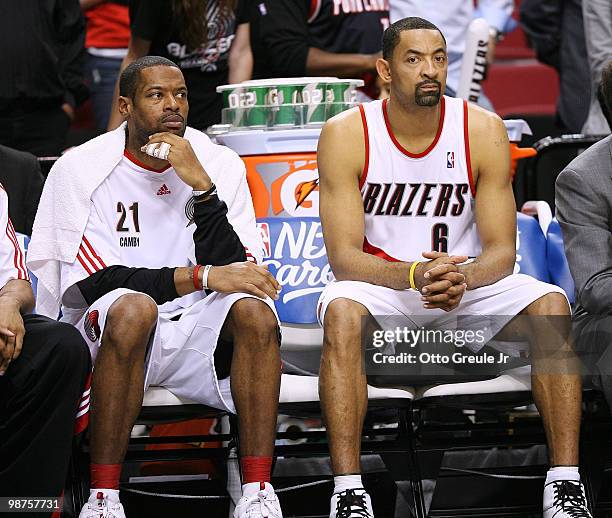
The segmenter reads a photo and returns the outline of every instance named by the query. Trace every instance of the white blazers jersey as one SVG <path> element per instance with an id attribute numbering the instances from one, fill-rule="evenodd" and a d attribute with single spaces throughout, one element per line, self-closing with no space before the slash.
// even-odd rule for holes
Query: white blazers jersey
<path id="1" fill-rule="evenodd" d="M 409 153 L 394 136 L 387 114 L 387 99 L 364 104 L 359 106 L 364 129 L 366 156 L 360 183 L 365 215 L 364 251 L 392 261 L 408 261 L 421 259 L 423 251 L 438 251 L 456 255 L 478 256 L 482 251 L 475 220 L 474 203 L 475 190 L 472 177 L 469 150 L 467 104 L 464 100 L 442 96 L 441 101 L 441 114 L 437 133 L 431 145 L 420 154 Z"/>

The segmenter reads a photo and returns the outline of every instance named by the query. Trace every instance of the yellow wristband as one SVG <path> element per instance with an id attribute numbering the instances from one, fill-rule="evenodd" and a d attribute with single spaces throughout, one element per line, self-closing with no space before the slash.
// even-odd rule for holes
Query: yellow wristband
<path id="1" fill-rule="evenodd" d="M 410 269 L 409 276 L 410 288 L 416 290 L 417 290 L 414 277 L 417 265 L 421 263 L 421 261 L 414 261 L 411 266 Z"/>

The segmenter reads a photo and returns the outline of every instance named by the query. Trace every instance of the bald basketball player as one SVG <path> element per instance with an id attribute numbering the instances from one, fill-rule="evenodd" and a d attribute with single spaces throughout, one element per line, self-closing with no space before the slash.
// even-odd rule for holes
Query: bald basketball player
<path id="1" fill-rule="evenodd" d="M 323 128 L 318 149 L 320 181 L 320 213 L 330 265 L 336 278 L 321 295 L 319 316 L 324 328 L 324 342 L 320 373 L 320 396 L 327 427 L 335 484 L 330 517 L 373 518 L 370 496 L 363 489 L 360 473 L 360 436 L 367 405 L 366 377 L 361 365 L 361 318 L 370 315 L 418 316 L 430 328 L 435 328 L 451 315 L 510 315 L 492 331 L 499 333 L 512 321 L 514 334 L 530 342 L 532 363 L 532 390 L 546 430 L 551 462 L 544 489 L 544 518 L 590 517 L 577 467 L 582 383 L 572 347 L 567 341 L 571 311 L 562 289 L 513 272 L 516 248 L 516 207 L 511 187 L 509 146 L 505 126 L 498 116 L 458 99 L 443 96 L 448 64 L 445 38 L 436 26 L 422 18 L 407 18 L 394 23 L 383 35 L 383 58 L 377 62 L 378 74 L 390 85 L 390 99 L 365 104 L 331 119 Z M 532 329 L 516 321 L 514 315 L 527 315 Z"/>

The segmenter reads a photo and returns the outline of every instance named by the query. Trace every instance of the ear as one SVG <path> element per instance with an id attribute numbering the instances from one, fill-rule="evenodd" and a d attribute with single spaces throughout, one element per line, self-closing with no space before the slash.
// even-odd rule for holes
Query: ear
<path id="1" fill-rule="evenodd" d="M 120 96 L 118 99 L 118 105 L 119 111 L 124 118 L 130 115 L 133 107 L 132 101 L 129 97 Z"/>
<path id="2" fill-rule="evenodd" d="M 380 58 L 376 62 L 376 67 L 378 74 L 383 81 L 387 83 L 391 81 L 391 71 L 389 63 L 387 60 Z"/>

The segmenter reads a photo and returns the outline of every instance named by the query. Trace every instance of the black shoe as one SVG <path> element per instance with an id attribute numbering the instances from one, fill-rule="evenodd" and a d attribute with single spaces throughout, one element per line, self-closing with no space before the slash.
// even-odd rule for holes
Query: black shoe
<path id="1" fill-rule="evenodd" d="M 583 486 L 579 481 L 567 480 L 558 480 L 545 485 L 544 490 L 544 495 L 543 518 L 593 518 L 587 507 Z"/>
<path id="2" fill-rule="evenodd" d="M 374 518 L 370 497 L 366 491 L 362 488 L 348 489 L 339 493 L 332 494 L 331 503 L 331 507 L 330 518 Z"/>

